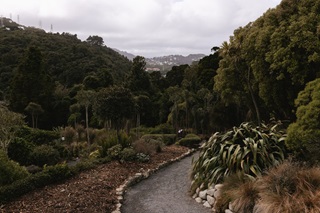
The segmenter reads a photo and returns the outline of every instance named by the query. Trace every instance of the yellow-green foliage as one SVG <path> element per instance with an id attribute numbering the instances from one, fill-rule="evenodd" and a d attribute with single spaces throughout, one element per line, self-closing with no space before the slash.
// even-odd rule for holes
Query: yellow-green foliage
<path id="1" fill-rule="evenodd" d="M 296 116 L 297 114 L 297 121 L 291 124 L 288 128 L 288 136 L 286 142 L 287 146 L 295 152 L 299 154 L 303 153 L 303 157 L 308 160 L 313 161 L 319 161 L 320 159 L 320 108 L 320 78 L 307 84 L 304 90 L 300 92 L 295 102 L 297 109 Z"/>

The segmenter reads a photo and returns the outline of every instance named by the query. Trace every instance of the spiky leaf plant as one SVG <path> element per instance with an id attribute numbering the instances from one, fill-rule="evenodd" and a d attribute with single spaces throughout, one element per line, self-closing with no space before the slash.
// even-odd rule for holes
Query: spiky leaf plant
<path id="1" fill-rule="evenodd" d="M 235 127 L 231 130 L 223 134 L 219 133 L 215 133 L 201 148 L 201 152 L 199 158 L 193 162 L 193 169 L 192 173 L 193 183 L 192 189 L 194 189 L 204 182 L 204 185 L 221 182 L 223 178 L 231 174 L 238 173 L 251 178 L 261 175 L 263 170 L 269 167 L 277 165 L 285 159 L 285 133 L 277 130 L 280 123 L 269 125 L 254 126 L 250 123 L 242 123 L 239 127 Z"/>

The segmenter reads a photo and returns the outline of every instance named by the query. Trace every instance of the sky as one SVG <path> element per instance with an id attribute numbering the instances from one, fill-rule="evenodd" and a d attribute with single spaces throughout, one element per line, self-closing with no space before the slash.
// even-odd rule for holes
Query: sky
<path id="1" fill-rule="evenodd" d="M 208 55 L 212 47 L 221 45 L 223 41 L 228 41 L 234 30 L 255 20 L 270 8 L 275 8 L 282 0 L 0 0 L 0 16 L 10 18 L 14 21 L 26 26 L 40 27 L 48 32 L 66 32 L 77 35 L 78 39 L 85 40 L 91 35 L 97 35 L 103 38 L 106 46 L 146 57 L 152 57 L 177 54 L 184 55 L 201 53 Z"/>

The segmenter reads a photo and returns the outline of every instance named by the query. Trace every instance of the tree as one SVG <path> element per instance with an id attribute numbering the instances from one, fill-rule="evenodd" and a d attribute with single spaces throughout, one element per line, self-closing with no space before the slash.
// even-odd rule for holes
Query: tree
<path id="1" fill-rule="evenodd" d="M 45 71 L 43 67 L 43 62 L 42 55 L 39 49 L 34 47 L 30 47 L 27 52 L 25 57 L 22 62 L 19 66 L 13 78 L 11 85 L 12 89 L 11 90 L 10 106 L 13 110 L 18 112 L 23 113 L 25 109 L 30 102 L 36 103 L 42 106 L 44 110 L 48 109 L 52 100 L 54 89 L 54 84 L 50 77 Z"/>
<path id="2" fill-rule="evenodd" d="M 129 76 L 127 78 L 127 87 L 133 92 L 150 92 L 151 88 L 150 76 L 149 75 L 145 70 L 146 62 L 145 63 L 145 58 L 141 56 L 136 56 L 133 60 L 132 68 L 131 68 Z"/>
<path id="3" fill-rule="evenodd" d="M 24 123 L 24 119 L 23 115 L 10 111 L 9 109 L 1 105 L 0 106 L 0 148 L 4 150 L 6 154 L 8 150 L 8 147 L 11 142 L 15 137 L 16 131 L 17 131 L 17 127 L 22 126 Z"/>
<path id="4" fill-rule="evenodd" d="M 85 107 L 86 119 L 86 128 L 87 140 L 90 145 L 89 127 L 89 120 L 88 111 L 90 104 L 91 106 L 95 98 L 95 92 L 91 90 L 80 90 L 75 97 L 79 104 Z"/>
<path id="5" fill-rule="evenodd" d="M 131 119 L 135 113 L 135 109 L 136 105 L 132 94 L 130 90 L 126 88 L 117 86 L 106 88 L 99 91 L 96 97 L 96 101 L 94 107 L 94 111 L 97 116 L 104 122 L 111 120 L 117 131 L 118 135 L 120 130 L 123 119 Z"/>
<path id="6" fill-rule="evenodd" d="M 37 128 L 38 124 L 38 116 L 43 113 L 44 113 L 44 112 L 43 108 L 39 104 L 32 102 L 30 102 L 25 109 L 25 111 L 26 111 L 31 114 L 32 118 L 32 126 L 33 128 Z"/>
<path id="7" fill-rule="evenodd" d="M 86 40 L 86 42 L 90 44 L 91 45 L 99 46 L 103 46 L 104 42 L 102 37 L 95 35 L 93 36 L 89 36 Z"/>

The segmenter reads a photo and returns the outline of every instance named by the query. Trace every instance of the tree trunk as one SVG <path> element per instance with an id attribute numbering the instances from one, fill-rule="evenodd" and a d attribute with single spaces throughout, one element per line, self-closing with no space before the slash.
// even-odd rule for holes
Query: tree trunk
<path id="1" fill-rule="evenodd" d="M 89 128 L 88 119 L 88 106 L 85 106 L 86 114 L 86 127 L 87 141 L 89 145 L 90 143 Z"/>

